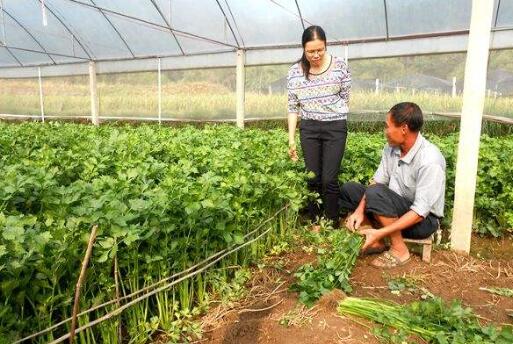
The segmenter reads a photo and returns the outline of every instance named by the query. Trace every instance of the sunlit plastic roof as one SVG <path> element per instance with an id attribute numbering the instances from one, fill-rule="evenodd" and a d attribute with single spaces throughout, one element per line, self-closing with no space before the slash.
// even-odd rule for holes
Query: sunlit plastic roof
<path id="1" fill-rule="evenodd" d="M 312 24 L 321 25 L 326 31 L 333 49 L 344 55 L 346 44 L 349 58 L 362 58 L 465 51 L 471 12 L 471 0 L 242 0 L 0 0 L 0 77 L 30 76 L 35 74 L 38 66 L 44 66 L 48 75 L 87 74 L 87 61 L 98 61 L 98 73 L 156 69 L 156 58 L 161 58 L 162 69 L 177 69 L 231 66 L 235 64 L 234 52 L 238 49 L 245 49 L 247 65 L 287 63 L 297 59 L 302 29 Z M 492 49 L 513 48 L 513 0 L 496 0 L 492 29 Z"/>

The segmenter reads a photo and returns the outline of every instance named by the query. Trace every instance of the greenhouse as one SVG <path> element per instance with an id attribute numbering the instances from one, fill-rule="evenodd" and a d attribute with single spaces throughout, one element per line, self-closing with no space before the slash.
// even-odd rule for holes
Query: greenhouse
<path id="1" fill-rule="evenodd" d="M 513 343 L 513 39 L 513 0 L 317 0 L 0 0 L 0 262 L 0 344 L 7 343 L 407 343 Z M 386 212 L 386 205 L 395 207 L 392 215 Z M 415 232 L 430 225 L 427 234 Z"/>

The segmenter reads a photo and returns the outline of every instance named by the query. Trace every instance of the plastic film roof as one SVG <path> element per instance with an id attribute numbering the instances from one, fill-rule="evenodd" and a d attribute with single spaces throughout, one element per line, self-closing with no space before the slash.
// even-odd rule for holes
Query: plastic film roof
<path id="1" fill-rule="evenodd" d="M 34 75 L 35 67 L 42 66 L 52 75 L 83 74 L 87 72 L 87 61 L 100 62 L 99 73 L 156 69 L 156 57 L 162 59 L 164 69 L 176 69 L 233 66 L 235 62 L 234 53 L 238 48 L 247 51 L 246 61 L 248 65 L 286 63 L 298 58 L 301 34 L 305 27 L 314 24 L 322 26 L 327 33 L 329 44 L 341 54 L 346 44 L 349 58 L 360 58 L 465 51 L 471 13 L 471 0 L 280 0 L 0 0 L 0 77 Z M 492 28 L 492 49 L 513 48 L 513 0 L 496 0 Z"/>

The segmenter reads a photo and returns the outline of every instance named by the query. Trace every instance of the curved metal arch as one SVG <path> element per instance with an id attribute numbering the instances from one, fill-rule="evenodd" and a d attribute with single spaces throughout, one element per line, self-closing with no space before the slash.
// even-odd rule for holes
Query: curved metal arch
<path id="1" fill-rule="evenodd" d="M 386 35 L 387 41 L 390 37 L 389 32 L 388 13 L 388 12 L 386 0 L 383 0 L 384 8 L 384 13 L 386 29 Z"/>
<path id="2" fill-rule="evenodd" d="M 293 15 L 300 19 L 303 29 L 305 29 L 305 23 L 307 23 L 309 25 L 314 25 L 312 22 L 303 17 L 297 0 L 295 0 L 296 5 L 298 13 L 295 13 L 291 10 L 285 7 L 279 3 L 274 0 L 269 0 L 270 2 L 279 7 L 288 13 Z M 340 41 L 340 39 L 336 39 L 339 41 Z"/>
<path id="3" fill-rule="evenodd" d="M 94 5 L 75 0 L 67 0 L 67 1 L 75 3 L 79 5 L 96 9 L 101 11 L 107 13 L 115 15 L 149 25 L 167 30 L 170 30 L 180 35 L 191 38 L 196 38 L 208 42 L 229 47 L 231 48 L 238 49 L 239 47 L 235 45 L 222 42 L 212 39 L 198 35 L 183 31 L 175 29 L 170 29 L 169 27 L 152 22 L 145 20 L 141 18 L 135 17 L 111 10 Z"/>
<path id="4" fill-rule="evenodd" d="M 78 39 L 77 35 L 75 35 L 68 25 L 66 25 L 62 19 L 49 7 L 47 3 L 43 3 L 42 0 L 35 0 L 35 1 L 40 3 L 45 6 L 48 10 L 63 26 L 73 37 L 77 42 L 88 57 L 91 61 L 94 57 L 88 50 L 82 42 Z"/>
<path id="5" fill-rule="evenodd" d="M 158 6 L 155 2 L 155 0 L 150 0 L 161 17 L 165 23 L 168 27 L 178 46 L 183 56 L 184 55 L 185 56 L 186 55 L 183 49 L 171 26 Z"/>
<path id="6" fill-rule="evenodd" d="M 56 62 L 46 50 L 44 47 L 26 27 L 22 24 L 15 18 L 4 8 L 3 7 L 3 12 L 6 14 L 17 24 L 30 36 L 43 51 L 48 57 L 52 62 L 53 64 L 57 64 Z"/>
<path id="7" fill-rule="evenodd" d="M 241 40 L 243 47 L 245 47 L 245 44 L 244 39 L 239 29 L 236 21 L 230 6 L 229 7 L 228 0 L 225 0 L 225 3 L 227 7 L 237 31 Z"/>
<path id="8" fill-rule="evenodd" d="M 219 0 L 216 0 L 216 2 L 223 15 L 228 26 L 229 27 L 235 41 L 238 47 L 239 49 L 240 47 L 240 45 L 232 27 L 220 3 L 219 4 Z M 227 5 L 229 8 L 228 4 Z"/>
<path id="9" fill-rule="evenodd" d="M 499 13 L 501 2 L 501 0 L 498 0 L 496 9 L 495 14 L 494 22 L 493 27 L 494 28 L 498 27 L 497 26 Z"/>
<path id="10" fill-rule="evenodd" d="M 15 55 L 11 50 L 9 47 L 5 46 L 3 46 L 6 50 L 17 63 L 22 67 L 24 67 L 24 65 Z"/>
<path id="11" fill-rule="evenodd" d="M 63 57 L 75 59 L 80 60 L 89 61 L 89 59 L 87 58 L 74 56 L 65 54 L 49 52 L 45 51 L 41 51 L 33 49 L 25 48 L 10 46 L 3 46 L 9 49 L 24 51 L 47 55 Z M 56 65 L 61 63 L 52 63 Z"/>
<path id="12" fill-rule="evenodd" d="M 299 15 L 302 24 L 303 30 L 305 30 L 305 26 L 303 17 L 301 11 L 300 7 L 297 0 L 295 0 L 295 2 Z"/>
<path id="13" fill-rule="evenodd" d="M 99 11 L 104 17 L 118 35 L 119 37 L 125 45 L 126 47 L 129 51 L 133 58 L 135 55 L 130 47 L 119 31 L 117 29 L 100 7 L 97 6 L 93 0 L 89 0 Z"/>

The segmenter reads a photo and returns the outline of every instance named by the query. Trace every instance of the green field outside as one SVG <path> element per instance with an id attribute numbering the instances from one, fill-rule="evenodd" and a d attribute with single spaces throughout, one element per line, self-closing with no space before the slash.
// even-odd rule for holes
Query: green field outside
<path id="1" fill-rule="evenodd" d="M 162 117 L 169 118 L 202 120 L 221 119 L 234 119 L 236 103 L 235 93 L 223 85 L 206 82 L 177 83 L 169 82 L 162 86 Z M 118 84 L 101 82 L 97 85 L 100 104 L 100 116 L 158 117 L 157 86 L 145 84 Z M 407 91 L 383 93 L 378 94 L 368 91 L 354 90 L 351 95 L 350 106 L 352 112 L 385 111 L 396 103 L 407 100 L 417 102 L 425 112 L 461 112 L 462 102 L 461 94 L 453 99 L 450 95 Z M 43 84 L 45 114 L 64 116 L 88 116 L 90 112 L 90 99 L 87 79 L 83 78 L 82 82 L 78 83 L 67 82 L 56 79 L 45 80 Z M 40 107 L 37 80 L 3 80 L 0 86 L 0 113 L 9 114 L 40 115 Z M 246 118 L 286 117 L 286 94 L 263 94 L 252 91 L 246 93 Z M 486 97 L 485 114 L 513 118 L 513 99 L 506 97 Z"/>

